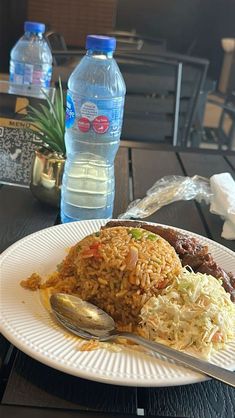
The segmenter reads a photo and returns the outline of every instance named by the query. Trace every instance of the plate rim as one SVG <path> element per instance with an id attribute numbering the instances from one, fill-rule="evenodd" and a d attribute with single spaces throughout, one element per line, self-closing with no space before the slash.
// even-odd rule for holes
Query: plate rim
<path id="1" fill-rule="evenodd" d="M 59 360 L 48 357 L 45 353 L 41 353 L 28 345 L 28 343 L 20 340 L 12 333 L 10 328 L 12 328 L 3 317 L 1 309 L 0 310 L 0 331 L 4 337 L 8 339 L 13 345 L 30 357 L 39 362 L 55 369 L 71 375 L 92 381 L 114 385 L 134 387 L 168 387 L 185 385 L 203 382 L 203 381 L 212 380 L 208 377 L 192 371 L 193 375 L 168 379 L 158 380 L 156 383 L 152 377 L 149 381 L 147 379 L 143 380 L 134 380 L 138 377 L 125 377 L 97 375 L 98 374 L 93 375 L 91 371 L 79 370 L 81 369 L 67 365 L 63 365 Z M 11 245 L 0 254 L 0 268 L 6 257 L 7 257 L 25 242 L 32 239 L 36 236 L 45 234 L 45 231 L 52 230 L 66 229 L 68 225 L 74 224 L 89 223 L 94 224 L 98 222 L 100 227 L 110 221 L 122 221 L 122 219 L 95 219 L 73 222 L 51 226 L 32 233 L 22 238 Z M 202 235 L 180 228 L 160 223 L 140 220 L 127 220 L 131 222 L 144 222 L 151 225 L 159 225 L 168 228 L 172 228 L 200 239 L 212 244 L 223 251 L 225 251 L 231 256 L 235 257 L 235 253 L 230 249 L 215 241 Z M 227 367 L 228 370 L 235 370 L 235 364 Z M 2 280 L 0 271 L 0 287 Z"/>

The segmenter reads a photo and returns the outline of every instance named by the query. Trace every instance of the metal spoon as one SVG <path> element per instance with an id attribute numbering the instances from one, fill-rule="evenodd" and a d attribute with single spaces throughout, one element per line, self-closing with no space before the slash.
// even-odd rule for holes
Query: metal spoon
<path id="1" fill-rule="evenodd" d="M 150 341 L 134 334 L 127 332 L 120 332 L 115 329 L 115 322 L 108 314 L 93 304 L 86 302 L 75 296 L 61 293 L 57 293 L 50 296 L 50 302 L 53 312 L 60 323 L 71 332 L 85 339 L 93 339 L 101 341 L 106 341 L 114 339 L 118 337 L 123 337 L 154 351 L 159 353 L 185 365 L 192 369 L 223 382 L 231 386 L 235 387 L 235 373 L 226 369 L 220 367 L 158 343 Z"/>

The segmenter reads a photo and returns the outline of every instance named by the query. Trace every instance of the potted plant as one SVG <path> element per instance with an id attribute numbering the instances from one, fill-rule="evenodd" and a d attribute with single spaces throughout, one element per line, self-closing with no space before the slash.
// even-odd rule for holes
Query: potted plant
<path id="1" fill-rule="evenodd" d="M 28 109 L 27 121 L 29 121 L 36 138 L 35 142 L 40 144 L 38 149 L 36 150 L 32 166 L 32 171 L 30 188 L 34 196 L 41 201 L 49 204 L 52 206 L 59 207 L 60 201 L 60 191 L 64 166 L 66 150 L 64 141 L 65 125 L 65 106 L 61 80 L 59 80 L 59 87 L 55 92 L 53 101 L 46 92 L 43 91 L 47 105 L 40 104 L 38 110 L 30 105 Z"/>

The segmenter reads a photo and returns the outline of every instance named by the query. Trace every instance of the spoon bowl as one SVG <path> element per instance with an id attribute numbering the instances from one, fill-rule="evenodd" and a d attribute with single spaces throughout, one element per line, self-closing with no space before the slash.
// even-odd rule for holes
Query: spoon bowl
<path id="1" fill-rule="evenodd" d="M 137 335 L 127 332 L 121 332 L 116 330 L 114 320 L 106 313 L 95 305 L 85 301 L 74 295 L 70 295 L 62 293 L 55 293 L 50 298 L 50 302 L 53 313 L 59 322 L 67 329 L 80 337 L 87 339 L 94 339 L 100 341 L 106 341 L 121 337 L 128 339 L 149 349 L 172 359 L 192 369 L 207 375 L 223 382 L 235 388 L 235 373 L 210 363 L 156 342 L 150 341 Z"/>
<path id="2" fill-rule="evenodd" d="M 91 339 L 90 338 L 101 340 L 106 340 L 111 332 L 115 330 L 115 322 L 110 316 L 98 307 L 75 296 L 62 293 L 52 294 L 50 298 L 50 303 L 53 311 L 56 317 L 64 326 L 83 338 Z"/>

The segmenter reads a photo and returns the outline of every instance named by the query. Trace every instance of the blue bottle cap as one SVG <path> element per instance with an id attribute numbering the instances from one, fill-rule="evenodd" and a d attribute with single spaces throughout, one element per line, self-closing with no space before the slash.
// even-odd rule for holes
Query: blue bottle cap
<path id="1" fill-rule="evenodd" d="M 45 32 L 45 25 L 44 23 L 36 22 L 26 21 L 24 24 L 24 31 L 26 32 L 43 33 Z"/>
<path id="2" fill-rule="evenodd" d="M 90 50 L 109 52 L 114 51 L 116 47 L 116 39 L 112 37 L 103 36 L 97 35 L 88 35 L 86 39 L 86 49 L 92 49 Z"/>

